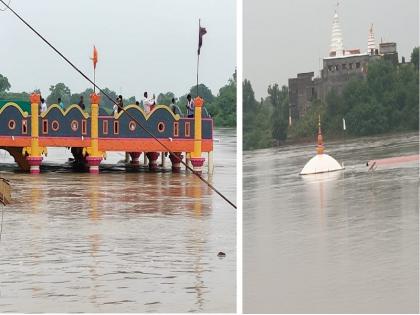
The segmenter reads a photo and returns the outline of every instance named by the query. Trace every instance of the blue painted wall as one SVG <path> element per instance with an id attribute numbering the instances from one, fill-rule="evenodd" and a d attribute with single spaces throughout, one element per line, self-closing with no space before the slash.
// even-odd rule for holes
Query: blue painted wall
<path id="1" fill-rule="evenodd" d="M 90 136 L 91 128 L 90 117 L 85 118 L 78 107 L 71 108 L 64 116 L 59 108 L 54 106 L 49 109 L 45 117 L 39 117 L 39 133 L 40 137 L 44 136 L 53 137 L 73 137 Z M 168 108 L 158 108 L 146 119 L 142 112 L 136 107 L 126 109 L 133 116 L 157 138 L 194 139 L 194 119 L 184 118 L 176 120 Z M 116 119 L 111 115 L 106 115 L 103 110 L 100 110 L 99 125 L 99 137 L 104 138 L 152 138 L 149 134 L 144 131 L 128 114 L 124 112 Z M 22 135 L 22 120 L 26 120 L 27 128 L 27 135 L 30 136 L 31 120 L 30 116 L 24 118 L 18 108 L 10 105 L 5 107 L 3 111 L 0 115 L 0 135 L 15 136 Z M 212 139 L 212 120 L 204 119 L 202 122 L 202 139 Z M 103 121 L 108 120 L 108 134 L 103 134 Z M 114 134 L 114 121 L 119 122 L 119 127 L 118 134 Z M 86 120 L 86 133 L 82 135 L 82 120 Z M 72 121 L 78 121 L 78 127 L 76 131 L 71 128 Z M 15 128 L 10 130 L 9 126 L 9 120 L 15 120 Z M 178 136 L 174 136 L 174 123 L 178 123 Z M 59 126 L 58 130 L 53 130 L 53 121 L 57 121 Z M 135 130 L 129 130 L 130 122 L 134 122 Z M 48 126 L 48 131 L 44 132 L 43 128 L 45 120 Z M 164 127 L 163 131 L 158 129 L 159 124 L 163 124 Z M 189 136 L 186 131 L 188 123 L 189 124 Z"/>

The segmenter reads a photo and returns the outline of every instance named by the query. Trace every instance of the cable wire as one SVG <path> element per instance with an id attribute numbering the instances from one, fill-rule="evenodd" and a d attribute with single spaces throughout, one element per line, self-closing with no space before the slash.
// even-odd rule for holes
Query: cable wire
<path id="1" fill-rule="evenodd" d="M 39 37 L 49 46 L 72 67 L 83 77 L 96 88 L 105 96 L 112 102 L 118 106 L 122 110 L 132 119 L 149 135 L 154 139 L 168 152 L 174 156 L 179 157 L 163 143 L 157 138 L 145 127 L 131 114 L 127 111 L 121 106 L 98 86 L 85 74 L 78 68 L 56 48 L 37 31 L 8 5 L 2 0 L 0 0 L 10 11 L 30 29 Z M 235 209 L 237 209 L 236 205 L 217 189 L 199 174 L 195 172 L 189 165 L 179 158 L 179 162 L 182 164 L 195 175 L 203 182 L 207 185 Z"/>
<path id="2" fill-rule="evenodd" d="M 8 4 L 4 9 L 0 9 L 0 11 L 6 11 L 10 4 L 11 0 L 9 0 Z"/>

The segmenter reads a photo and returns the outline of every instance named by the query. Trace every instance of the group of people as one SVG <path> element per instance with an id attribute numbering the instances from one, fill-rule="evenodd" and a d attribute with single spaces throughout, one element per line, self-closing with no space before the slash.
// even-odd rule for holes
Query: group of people
<path id="1" fill-rule="evenodd" d="M 143 95 L 142 106 L 145 113 L 148 114 L 154 109 L 157 104 L 156 102 L 156 98 L 154 94 L 151 98 L 146 90 Z M 187 112 L 187 118 L 194 118 L 194 101 L 189 93 L 187 96 L 187 102 L 186 106 Z M 122 110 L 123 106 L 123 99 L 121 95 L 119 95 L 116 100 L 115 105 L 114 103 L 113 110 L 114 114 L 118 113 Z M 173 97 L 169 106 L 172 112 L 176 114 L 177 107 L 175 103 L 177 101 Z M 140 102 L 136 101 L 136 106 L 141 106 Z"/>
<path id="2" fill-rule="evenodd" d="M 156 105 L 155 96 L 154 94 L 152 98 L 148 98 L 148 92 L 144 92 L 143 107 L 144 110 L 146 114 L 150 113 Z M 119 95 L 116 99 L 116 100 L 113 106 L 113 113 L 116 114 L 121 112 L 123 108 L 124 104 L 123 103 L 123 99 L 122 95 Z M 138 107 L 141 104 L 137 101 L 135 103 Z"/>
<path id="3" fill-rule="evenodd" d="M 146 114 L 148 114 L 155 108 L 156 104 L 156 100 L 155 95 L 148 97 L 148 92 L 144 92 L 144 97 L 142 103 L 143 109 Z M 186 106 L 187 112 L 187 118 L 194 118 L 194 101 L 189 93 L 187 96 L 187 102 Z M 120 113 L 123 109 L 123 98 L 120 94 L 116 99 L 116 100 L 113 106 L 113 110 L 114 114 Z M 41 97 L 40 110 L 41 113 L 46 112 L 48 107 L 46 103 L 44 98 Z M 175 114 L 177 113 L 176 111 L 177 107 L 175 104 L 175 98 L 172 98 L 171 103 L 169 106 L 172 112 Z M 84 98 L 81 95 L 79 100 L 78 105 L 82 110 L 85 110 Z M 61 98 L 58 98 L 57 104 L 64 110 L 64 104 Z M 140 104 L 137 100 L 135 105 L 140 106 Z"/>
<path id="4" fill-rule="evenodd" d="M 44 98 L 42 97 L 41 96 L 39 107 L 40 113 L 46 112 L 48 108 L 48 106 Z M 83 101 L 83 96 L 80 96 L 80 99 L 78 104 L 82 110 L 85 110 L 84 99 Z M 59 97 L 57 101 L 57 103 L 61 109 L 65 110 L 65 106 L 64 103 L 60 97 Z"/>

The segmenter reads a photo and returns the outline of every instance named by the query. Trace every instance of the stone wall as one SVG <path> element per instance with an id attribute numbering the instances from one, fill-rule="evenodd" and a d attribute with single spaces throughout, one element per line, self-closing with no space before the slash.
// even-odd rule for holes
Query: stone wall
<path id="1" fill-rule="evenodd" d="M 289 79 L 289 93 L 290 111 L 292 120 L 298 119 L 304 115 L 309 107 L 312 101 L 315 97 L 315 90 L 316 90 L 314 82 L 312 79 L 314 75 L 314 72 L 310 72 L 306 73 L 301 73 L 297 75 L 297 78 L 293 78 Z"/>
<path id="2" fill-rule="evenodd" d="M 365 79 L 367 75 L 368 65 L 371 62 L 380 58 L 388 60 L 395 64 L 398 64 L 398 55 L 395 43 L 380 43 L 379 49 L 373 50 L 369 53 L 348 55 L 337 57 L 327 57 L 323 59 L 323 67 L 319 77 L 314 78 L 314 72 L 299 73 L 296 78 L 291 78 L 288 80 L 289 86 L 289 98 L 290 114 L 293 121 L 298 119 L 305 115 L 311 104 L 314 99 L 319 99 L 324 103 L 327 95 L 330 91 L 335 90 L 337 94 L 341 94 L 344 88 L 349 81 L 353 79 Z"/>

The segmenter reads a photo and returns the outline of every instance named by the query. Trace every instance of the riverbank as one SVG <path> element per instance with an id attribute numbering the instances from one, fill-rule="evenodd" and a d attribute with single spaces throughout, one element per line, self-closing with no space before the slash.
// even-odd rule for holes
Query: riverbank
<path id="1" fill-rule="evenodd" d="M 344 130 L 342 134 L 328 135 L 323 135 L 324 141 L 327 147 L 332 143 L 336 143 L 359 140 L 362 141 L 365 139 L 371 139 L 391 136 L 406 135 L 414 135 L 419 133 L 417 129 L 417 131 L 406 131 L 394 132 L 396 131 L 376 135 L 366 136 L 354 136 L 348 135 Z M 316 144 L 317 138 L 317 133 L 314 133 L 313 137 L 302 138 L 296 139 L 288 139 L 283 143 L 279 145 L 275 145 L 257 149 L 244 150 L 244 152 L 251 152 L 263 149 L 278 148 L 283 148 L 288 146 L 299 145 L 305 145 Z"/>

